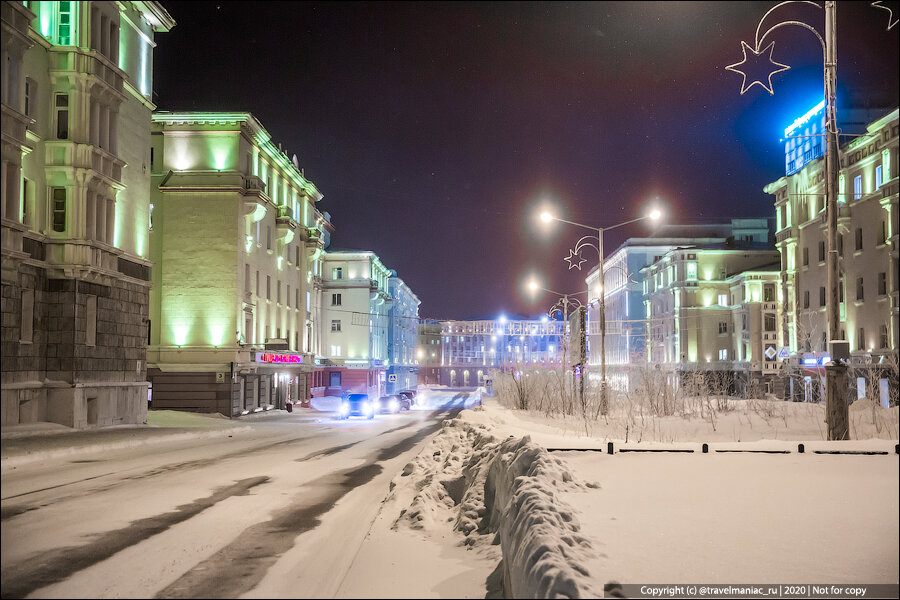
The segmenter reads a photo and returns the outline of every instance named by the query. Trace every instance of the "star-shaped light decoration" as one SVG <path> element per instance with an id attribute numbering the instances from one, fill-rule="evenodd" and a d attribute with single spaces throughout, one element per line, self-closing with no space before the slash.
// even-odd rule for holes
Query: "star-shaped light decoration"
<path id="1" fill-rule="evenodd" d="M 564 258 L 565 261 L 569 262 L 569 271 L 573 268 L 581 269 L 581 265 L 586 261 L 579 253 L 575 253 L 574 250 L 570 250 L 569 256 Z"/>
<path id="2" fill-rule="evenodd" d="M 740 94 L 742 95 L 754 85 L 759 85 L 768 91 L 772 95 L 774 95 L 772 87 L 771 79 L 774 74 L 791 69 L 788 65 L 775 62 L 772 58 L 772 52 L 774 48 L 774 41 L 758 52 L 743 41 L 741 42 L 744 58 L 742 61 L 726 66 L 725 69 L 741 74 L 743 77 L 742 88 Z M 747 78 L 747 71 L 768 72 L 768 86 L 759 78 L 753 77 L 753 81 L 748 85 L 746 84 Z M 763 59 L 759 58 L 768 50 L 768 53 L 765 59 L 770 64 L 763 66 Z M 743 65 L 748 65 L 743 70 L 736 68 Z M 748 64 L 748 49 L 751 55 L 750 61 Z"/>
<path id="3" fill-rule="evenodd" d="M 877 1 L 873 2 L 872 1 L 871 6 L 885 10 L 889 12 L 888 19 L 889 23 L 887 29 L 887 30 L 891 30 L 897 23 L 898 19 L 894 18 L 893 14 L 893 10 L 889 7 L 884 5 L 882 0 Z"/>

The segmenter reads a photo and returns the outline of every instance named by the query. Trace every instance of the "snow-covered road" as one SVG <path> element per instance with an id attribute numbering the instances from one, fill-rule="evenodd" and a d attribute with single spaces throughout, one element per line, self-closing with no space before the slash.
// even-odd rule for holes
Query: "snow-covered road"
<path id="1" fill-rule="evenodd" d="M 254 420 L 232 434 L 34 461 L 4 472 L 2 482 L 2 565 L 3 597 L 205 597 L 333 597 L 339 590 L 387 492 L 390 480 L 447 418 L 472 401 L 465 392 L 433 393 L 431 405 L 406 413 L 340 422 L 329 413 L 298 412 Z"/>

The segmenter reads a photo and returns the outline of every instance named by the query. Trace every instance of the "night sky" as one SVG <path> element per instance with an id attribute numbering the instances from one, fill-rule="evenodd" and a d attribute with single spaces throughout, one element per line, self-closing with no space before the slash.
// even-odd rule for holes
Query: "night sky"
<path id="1" fill-rule="evenodd" d="M 164 2 L 177 27 L 156 37 L 154 99 L 160 110 L 251 111 L 325 196 L 318 208 L 333 215 L 332 247 L 372 250 L 419 295 L 421 317 L 444 319 L 492 318 L 501 313 L 534 316 L 546 311 L 556 298 L 547 294 L 533 299 L 524 292 L 523 279 L 535 272 L 545 287 L 566 293 L 583 289 L 584 272 L 570 271 L 563 258 L 585 230 L 557 223 L 549 229 L 535 218 L 538 208 L 552 203 L 562 218 L 604 228 L 642 215 L 656 197 L 672 223 L 726 221 L 733 217 L 774 216 L 773 203 L 762 187 L 784 175 L 783 129 L 823 97 L 821 46 L 813 34 L 795 26 L 774 32 L 774 59 L 793 68 L 773 76 L 774 97 L 757 86 L 741 97 L 741 76 L 723 68 L 742 59 L 741 40 L 752 42 L 758 21 L 775 2 L 457 3 L 358 3 Z M 887 32 L 889 13 L 863 2 L 838 2 L 838 107 L 898 105 L 898 26 Z M 627 238 L 651 233 L 647 222 L 607 232 L 604 247 L 607 256 Z M 805 20 L 822 31 L 825 12 L 810 5 L 772 14 Z M 585 253 L 588 268 L 598 257 Z"/>

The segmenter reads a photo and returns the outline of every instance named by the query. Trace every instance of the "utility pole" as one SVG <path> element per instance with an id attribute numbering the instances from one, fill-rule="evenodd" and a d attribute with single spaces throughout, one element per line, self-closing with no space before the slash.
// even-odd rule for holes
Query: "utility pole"
<path id="1" fill-rule="evenodd" d="M 848 371 L 845 361 L 849 355 L 847 343 L 840 341 L 840 294 L 841 284 L 839 260 L 838 227 L 838 199 L 839 147 L 835 101 L 837 65 L 836 4 L 834 0 L 827 0 L 825 4 L 825 56 L 824 69 L 826 112 L 825 134 L 826 138 L 826 209 L 828 250 L 827 263 L 827 280 L 828 292 L 826 306 L 827 330 L 831 362 L 826 368 L 826 420 L 829 440 L 844 440 L 849 438 L 849 419 L 847 399 Z"/>

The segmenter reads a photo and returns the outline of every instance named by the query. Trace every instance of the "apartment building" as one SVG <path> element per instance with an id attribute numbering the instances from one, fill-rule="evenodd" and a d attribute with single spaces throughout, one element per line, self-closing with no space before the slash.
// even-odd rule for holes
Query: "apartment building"
<path id="1" fill-rule="evenodd" d="M 156 34 L 168 31 L 176 24 L 159 2 L 2 2 L 2 185 L 2 224 L 2 425 L 46 420 L 77 428 L 146 422 L 147 405 L 146 350 L 151 264 L 148 231 L 150 208 L 150 128 L 153 99 L 152 65 Z"/>
<path id="2" fill-rule="evenodd" d="M 419 299 L 402 279 L 398 277 L 396 271 L 392 270 L 388 281 L 391 300 L 388 311 L 387 368 L 387 382 L 386 389 L 389 394 L 402 390 L 417 388 L 419 363 L 417 358 L 419 317 L 418 310 L 421 303 Z"/>
<path id="3" fill-rule="evenodd" d="M 769 219 L 733 219 L 726 223 L 693 224 L 666 224 L 659 226 L 652 237 L 629 239 L 604 259 L 606 333 L 605 354 L 608 382 L 613 389 L 628 391 L 634 388 L 640 378 L 633 365 L 645 364 L 649 357 L 646 343 L 648 314 L 645 299 L 645 268 L 659 261 L 670 252 L 679 248 L 723 245 L 732 241 L 766 244 L 769 240 L 771 228 Z M 585 280 L 590 299 L 587 307 L 588 345 L 588 363 L 596 367 L 601 364 L 601 325 L 599 296 L 598 269 L 594 267 Z M 592 379 L 599 376 L 599 368 L 590 369 Z"/>
<path id="4" fill-rule="evenodd" d="M 673 249 L 642 270 L 647 334 L 646 361 L 670 374 L 673 384 L 683 385 L 712 374 L 722 374 L 732 393 L 743 394 L 774 393 L 779 366 L 776 360 L 780 342 L 778 327 L 781 313 L 777 293 L 779 254 L 768 243 L 728 239 L 723 242 Z"/>
<path id="5" fill-rule="evenodd" d="M 149 162 L 154 187 L 148 222 L 151 258 L 153 262 L 148 360 L 152 407 L 218 413 L 235 416 L 309 401 L 316 358 L 322 339 L 316 327 L 325 246 L 332 229 L 329 218 L 315 207 L 324 195 L 305 176 L 297 161 L 272 142 L 270 134 L 252 114 L 208 112 L 154 113 Z"/>
<path id="6" fill-rule="evenodd" d="M 838 207 L 838 246 L 841 277 L 839 299 L 841 338 L 849 342 L 854 368 L 858 371 L 872 368 L 885 370 L 875 395 L 887 403 L 891 395 L 896 399 L 896 372 L 898 333 L 898 144 L 898 109 L 894 108 L 869 122 L 860 136 L 841 138 Z M 821 385 L 815 384 L 821 363 L 826 354 L 827 329 L 825 316 L 827 232 L 825 217 L 825 164 L 818 152 L 811 152 L 789 164 L 785 176 L 765 186 L 765 191 L 773 195 L 777 221 L 776 242 L 781 255 L 781 292 L 786 301 L 782 334 L 792 354 L 787 393 L 792 398 L 818 398 L 821 393 Z M 785 131 L 786 137 L 807 135 L 807 130 L 793 125 Z M 866 395 L 865 382 L 861 381 L 860 395 Z M 857 372 L 854 377 L 864 379 L 863 373 Z"/>
<path id="7" fill-rule="evenodd" d="M 314 396 L 334 396 L 349 392 L 367 393 L 371 396 L 382 396 L 387 390 L 387 367 L 390 361 L 388 350 L 389 311 L 393 302 L 389 282 L 391 272 L 373 251 L 335 250 L 324 253 L 322 282 L 323 296 L 321 316 L 324 331 L 321 356 L 316 362 L 316 373 L 312 392 Z"/>
<path id="8" fill-rule="evenodd" d="M 438 385 L 442 384 L 441 375 L 441 363 L 443 354 L 442 347 L 442 329 L 440 321 L 429 319 L 423 319 L 418 326 L 418 347 L 416 353 L 418 368 L 418 385 Z"/>

